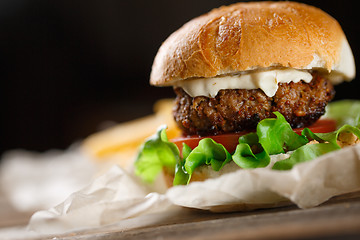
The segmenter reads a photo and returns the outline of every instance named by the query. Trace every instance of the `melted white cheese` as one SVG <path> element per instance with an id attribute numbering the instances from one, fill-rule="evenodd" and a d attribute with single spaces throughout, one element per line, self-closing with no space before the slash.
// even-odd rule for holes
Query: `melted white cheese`
<path id="1" fill-rule="evenodd" d="M 270 97 L 274 96 L 278 88 L 278 84 L 281 83 L 298 82 L 302 80 L 308 83 L 312 80 L 312 75 L 307 71 L 292 69 L 278 69 L 276 70 L 271 70 L 259 72 L 252 72 L 244 74 L 240 74 L 227 76 L 221 76 L 210 78 L 202 78 L 177 82 L 175 86 L 180 87 L 192 97 L 200 96 L 215 97 L 221 89 L 262 89 L 266 95 Z"/>
<path id="2" fill-rule="evenodd" d="M 281 83 L 298 82 L 302 80 L 308 83 L 312 80 L 312 75 L 308 72 L 311 70 L 317 70 L 321 72 L 334 84 L 338 84 L 344 81 L 350 81 L 355 77 L 356 71 L 354 59 L 351 49 L 347 40 L 344 37 L 341 48 L 338 62 L 333 65 L 331 70 L 329 73 L 326 69 L 327 62 L 322 57 L 315 53 L 313 57 L 313 61 L 310 64 L 299 69 L 286 68 L 282 69 L 262 69 L 265 71 L 249 71 L 239 72 L 238 74 L 217 76 L 210 78 L 202 78 L 178 81 L 174 83 L 174 86 L 180 87 L 192 97 L 200 96 L 215 97 L 220 90 L 225 89 L 262 89 L 266 95 L 270 97 L 274 96 L 278 88 L 278 84 Z"/>

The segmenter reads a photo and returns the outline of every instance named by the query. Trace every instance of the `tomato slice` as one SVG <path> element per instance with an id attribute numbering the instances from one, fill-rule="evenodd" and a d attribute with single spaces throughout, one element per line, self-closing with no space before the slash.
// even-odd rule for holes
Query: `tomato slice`
<path id="1" fill-rule="evenodd" d="M 335 120 L 327 119 L 323 119 L 317 121 L 312 125 L 308 127 L 312 132 L 317 133 L 324 133 L 331 132 L 336 130 L 336 122 Z M 301 135 L 301 133 L 304 128 L 295 128 L 297 129 L 293 129 L 293 131 L 300 135 Z"/>
<path id="2" fill-rule="evenodd" d="M 197 146 L 200 140 L 204 138 L 212 138 L 216 142 L 222 144 L 230 153 L 234 152 L 238 144 L 238 140 L 240 136 L 245 135 L 251 131 L 244 131 L 242 132 L 225 134 L 209 136 L 202 137 L 198 136 L 192 136 L 175 138 L 170 140 L 171 142 L 175 143 L 181 152 L 182 149 L 183 142 L 193 149 Z M 336 130 L 336 120 L 324 119 L 323 120 L 319 120 L 309 127 L 308 127 L 312 132 L 317 133 L 322 133 L 331 132 Z M 303 128 L 297 128 L 293 131 L 300 135 Z"/>
<path id="3" fill-rule="evenodd" d="M 207 138 L 211 138 L 216 142 L 222 144 L 230 153 L 234 152 L 239 142 L 238 141 L 239 137 L 248 133 L 249 133 L 249 131 L 245 131 L 243 132 L 225 134 L 209 136 L 202 137 L 198 136 L 192 136 L 175 138 L 170 140 L 171 142 L 175 143 L 180 150 L 181 152 L 182 148 L 182 144 L 184 143 L 188 145 L 189 147 L 193 149 L 198 146 L 199 141 L 202 139 Z"/>

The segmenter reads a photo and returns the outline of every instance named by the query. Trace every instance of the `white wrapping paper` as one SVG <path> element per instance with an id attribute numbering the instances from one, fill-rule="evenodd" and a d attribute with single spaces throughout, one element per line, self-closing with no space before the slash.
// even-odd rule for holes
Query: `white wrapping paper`
<path id="1" fill-rule="evenodd" d="M 229 210 L 227 206 L 235 207 L 237 205 L 237 209 L 249 209 L 280 204 L 288 199 L 297 205 L 301 208 L 308 208 L 316 206 L 324 202 L 333 196 L 349 192 L 360 190 L 360 145 L 343 149 L 339 151 L 322 156 L 315 160 L 296 165 L 291 171 L 277 171 L 269 169 L 237 170 L 239 171 L 227 174 L 215 179 L 210 179 L 205 182 L 196 182 L 187 186 L 180 186 L 169 189 L 167 193 L 168 198 L 175 204 L 188 207 L 212 210 L 216 211 Z"/>
<path id="2" fill-rule="evenodd" d="M 244 210 L 257 208 L 270 207 L 293 203 L 302 208 L 314 207 L 324 202 L 333 196 L 360 190 L 360 145 L 356 145 L 323 156 L 312 161 L 296 165 L 291 171 L 276 171 L 268 169 L 239 170 L 219 177 L 202 182 L 195 182 L 185 186 L 178 186 L 170 188 L 164 194 L 152 192 L 128 172 L 116 166 L 82 190 L 74 193 L 61 204 L 46 211 L 38 211 L 32 217 L 27 229 L 42 234 L 57 234 L 87 228 L 96 228 L 111 224 L 116 224 L 118 230 L 141 226 L 150 225 L 161 218 L 169 218 L 181 213 L 181 207 L 186 207 L 216 211 L 225 211 Z"/>
<path id="3" fill-rule="evenodd" d="M 68 231 L 73 229 L 92 228 L 115 223 L 121 220 L 135 217 L 165 210 L 172 206 L 169 200 L 163 195 L 156 193 L 148 193 L 147 189 L 122 169 L 119 167 L 115 166 L 102 176 L 98 178 L 91 184 L 82 190 L 71 195 L 69 198 L 59 205 L 46 211 L 39 211 L 33 215 L 29 225 L 29 229 L 44 233 L 59 233 Z"/>
<path id="4" fill-rule="evenodd" d="M 37 210 L 50 208 L 61 202 L 72 193 L 88 185 L 92 180 L 97 170 L 97 166 L 83 154 L 77 143 L 64 150 L 52 150 L 42 153 L 19 150 L 8 151 L 2 156 L 0 168 L 0 186 L 5 195 L 11 202 L 14 207 L 19 211 L 33 212 Z"/>

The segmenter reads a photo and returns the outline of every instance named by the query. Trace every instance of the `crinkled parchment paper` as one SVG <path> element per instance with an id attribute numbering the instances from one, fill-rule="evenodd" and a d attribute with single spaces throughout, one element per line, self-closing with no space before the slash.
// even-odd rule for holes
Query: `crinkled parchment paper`
<path id="1" fill-rule="evenodd" d="M 183 207 L 216 211 L 223 211 L 246 210 L 257 208 L 272 207 L 292 203 L 302 208 L 314 207 L 337 195 L 360 190 L 360 145 L 355 145 L 323 156 L 311 161 L 296 165 L 291 171 L 276 171 L 266 168 L 262 169 L 242 170 L 226 174 L 220 177 L 201 182 L 195 182 L 185 186 L 179 186 L 173 187 L 162 193 L 151 190 L 130 173 L 117 166 L 112 167 L 108 172 L 97 178 L 89 185 L 81 190 L 70 195 L 64 202 L 48 210 L 36 212 L 32 217 L 27 228 L 29 232 L 40 234 L 57 234 L 84 229 L 97 228 L 116 224 L 118 230 L 121 230 L 154 224 L 154 222 L 171 218 L 186 211 Z"/>
<path id="2" fill-rule="evenodd" d="M 4 194 L 18 211 L 29 212 L 33 212 L 40 209 L 46 209 L 60 203 L 72 193 L 88 185 L 94 177 L 98 167 L 82 152 L 78 144 L 74 144 L 65 150 L 51 150 L 41 153 L 22 150 L 12 150 L 7 152 L 2 156 L 0 168 L 0 186 Z"/>

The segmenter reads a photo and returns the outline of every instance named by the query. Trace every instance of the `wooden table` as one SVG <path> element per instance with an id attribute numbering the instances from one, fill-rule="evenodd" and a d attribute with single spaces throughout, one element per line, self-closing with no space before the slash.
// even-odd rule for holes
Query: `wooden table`
<path id="1" fill-rule="evenodd" d="M 308 209 L 300 209 L 294 206 L 290 206 L 271 209 L 265 209 L 248 212 L 222 213 L 212 213 L 207 211 L 193 210 L 187 209 L 188 214 L 170 219 L 164 223 L 130 230 L 120 231 L 114 226 L 74 233 L 56 236 L 51 236 L 61 239 L 173 239 L 279 239 L 360 239 L 360 192 L 333 198 L 319 207 Z M 0 200 L 0 227 L 5 227 L 25 224 L 29 218 L 30 213 L 19 213 L 12 209 L 4 199 Z"/>

